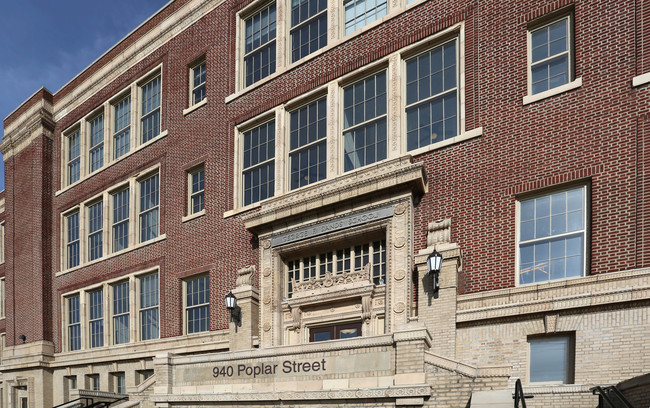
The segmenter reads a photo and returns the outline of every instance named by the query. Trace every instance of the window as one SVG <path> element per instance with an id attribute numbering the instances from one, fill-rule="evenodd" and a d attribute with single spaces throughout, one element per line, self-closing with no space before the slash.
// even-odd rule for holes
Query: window
<path id="1" fill-rule="evenodd" d="M 372 270 L 371 278 L 376 285 L 385 284 L 386 270 L 386 240 L 377 240 L 359 245 L 290 260 L 287 264 L 287 297 L 293 297 L 293 283 L 308 281 L 313 278 L 324 278 L 328 273 L 334 275 L 346 273 L 363 269 L 367 264 L 371 264 Z"/>
<path id="2" fill-rule="evenodd" d="M 422 147 L 456 136 L 458 132 L 458 81 L 456 39 L 427 51 L 406 61 L 406 104 L 407 150 L 409 151 Z"/>
<path id="3" fill-rule="evenodd" d="M 386 0 L 349 0 L 344 1 L 345 13 L 345 33 L 346 35 L 358 30 L 367 25 L 383 17 L 387 14 L 387 4 Z"/>
<path id="4" fill-rule="evenodd" d="M 6 333 L 2 333 L 1 335 L 0 333 L 0 364 L 2 364 L 3 360 L 4 351 L 6 347 Z"/>
<path id="5" fill-rule="evenodd" d="M 66 223 L 67 237 L 66 244 L 67 268 L 71 268 L 80 264 L 80 256 L 79 223 L 79 212 L 66 216 Z"/>
<path id="6" fill-rule="evenodd" d="M 68 390 L 73 390 L 77 389 L 77 376 L 65 376 L 64 378 L 67 383 Z"/>
<path id="7" fill-rule="evenodd" d="M 5 249 L 6 251 L 5 244 L 5 223 L 3 222 L 1 223 L 0 224 L 0 264 L 4 263 L 5 261 Z"/>
<path id="8" fill-rule="evenodd" d="M 290 113 L 290 169 L 291 189 L 298 188 L 326 178 L 326 98 L 322 98 Z"/>
<path id="9" fill-rule="evenodd" d="M 141 95 L 142 99 L 141 110 L 141 143 L 143 144 L 154 138 L 160 134 L 160 117 L 161 95 L 161 77 L 157 75 L 157 77 L 148 82 L 141 87 Z"/>
<path id="10" fill-rule="evenodd" d="M 276 33 L 276 5 L 273 3 L 266 6 L 245 20 L 245 52 L 244 56 L 245 74 L 245 86 L 251 85 L 275 72 L 276 66 L 276 47 L 275 43 Z"/>
<path id="11" fill-rule="evenodd" d="M 99 290 L 96 290 L 89 293 L 90 307 L 89 319 L 90 327 L 90 347 L 92 348 L 104 346 L 104 324 L 103 301 L 103 290 Z"/>
<path id="12" fill-rule="evenodd" d="M 0 279 L 0 319 L 2 319 L 6 317 L 5 312 L 5 301 L 6 297 L 5 286 L 5 279 L 4 277 Z"/>
<path id="13" fill-rule="evenodd" d="M 73 351 L 81 349 L 81 334 L 80 311 L 80 300 L 79 295 L 67 298 L 68 320 L 68 350 Z"/>
<path id="14" fill-rule="evenodd" d="M 565 84 L 572 80 L 571 66 L 572 62 L 570 30 L 570 17 L 566 16 L 561 19 L 541 27 L 529 31 L 529 62 L 530 94 L 537 94 Z"/>
<path id="15" fill-rule="evenodd" d="M 148 369 L 144 370 L 138 370 L 136 371 L 138 382 L 138 384 L 141 384 L 153 376 L 154 372 L 155 371 L 151 369 Z"/>
<path id="16" fill-rule="evenodd" d="M 140 242 L 145 242 L 158 236 L 159 232 L 159 174 L 154 175 L 140 182 L 140 213 L 139 217 L 140 223 Z"/>
<path id="17" fill-rule="evenodd" d="M 74 132 L 67 136 L 67 145 L 68 158 L 67 162 L 68 178 L 68 184 L 72 184 L 80 179 L 80 172 L 81 168 L 80 163 L 80 155 L 81 149 L 80 145 L 81 139 L 79 130 L 74 131 Z"/>
<path id="18" fill-rule="evenodd" d="M 561 336 L 534 338 L 528 338 L 530 349 L 530 383 L 540 382 L 570 384 L 573 383 L 574 359 L 574 335 Z"/>
<path id="19" fill-rule="evenodd" d="M 204 198 L 204 168 L 202 165 L 201 167 L 193 170 L 188 173 L 189 198 L 188 202 L 189 206 L 188 214 L 195 214 L 204 210 L 205 203 Z"/>
<path id="20" fill-rule="evenodd" d="M 582 186 L 529 199 L 519 201 L 519 241 L 518 246 L 519 284 L 536 283 L 585 275 L 586 231 L 586 187 Z"/>
<path id="21" fill-rule="evenodd" d="M 157 339 L 159 336 L 159 296 L 158 273 L 140 277 L 140 319 L 141 331 L 140 329 L 141 340 Z"/>
<path id="22" fill-rule="evenodd" d="M 203 275 L 189 280 L 185 281 L 186 293 L 186 312 L 187 334 L 209 331 L 209 275 Z"/>
<path id="23" fill-rule="evenodd" d="M 344 108 L 343 130 L 344 148 L 344 170 L 348 171 L 385 159 L 387 155 L 387 116 L 386 93 L 386 72 L 383 71 L 343 88 Z"/>
<path id="24" fill-rule="evenodd" d="M 100 389 L 100 381 L 99 374 L 88 374 L 90 375 L 86 375 L 86 384 L 87 382 L 86 388 L 93 391 L 99 391 Z"/>
<path id="25" fill-rule="evenodd" d="M 129 333 L 130 306 L 129 303 L 129 283 L 127 280 L 126 282 L 120 283 L 113 286 L 113 315 L 114 337 L 114 344 L 119 344 L 128 343 L 130 338 Z"/>
<path id="26" fill-rule="evenodd" d="M 274 196 L 274 178 L 275 168 L 274 164 L 275 148 L 275 119 L 248 131 L 243 134 L 243 202 L 245 206 L 268 198 Z"/>
<path id="27" fill-rule="evenodd" d="M 357 323 L 334 325 L 310 329 L 310 342 L 315 342 L 339 339 L 353 338 L 361 336 L 361 322 Z"/>
<path id="28" fill-rule="evenodd" d="M 112 224 L 113 246 L 113 252 L 116 252 L 125 249 L 129 246 L 129 189 L 127 188 L 112 195 L 113 201 L 113 219 Z"/>
<path id="29" fill-rule="evenodd" d="M 310 54 L 327 45 L 327 0 L 291 0 L 291 40 L 292 62 L 297 61 Z"/>
<path id="30" fill-rule="evenodd" d="M 112 386 L 111 387 L 113 392 L 120 394 L 125 394 L 126 390 L 125 383 L 125 373 L 123 372 L 117 372 L 115 373 L 111 373 Z"/>
<path id="31" fill-rule="evenodd" d="M 89 172 L 91 173 L 103 166 L 104 162 L 104 117 L 102 113 L 90 121 L 89 155 L 90 159 L 90 167 Z"/>
<path id="32" fill-rule="evenodd" d="M 103 222 L 103 202 L 99 202 L 88 207 L 88 249 L 89 251 L 88 256 L 90 261 L 101 258 L 103 254 L 103 228 L 102 230 Z"/>
<path id="33" fill-rule="evenodd" d="M 190 105 L 194 105 L 200 102 L 205 99 L 206 95 L 206 64 L 205 59 L 190 69 L 191 79 L 191 96 Z"/>
<path id="34" fill-rule="evenodd" d="M 120 157 L 129 152 L 130 148 L 131 100 L 131 96 L 127 96 L 113 106 L 114 114 L 114 133 L 113 137 L 114 151 L 113 155 L 115 159 Z"/>

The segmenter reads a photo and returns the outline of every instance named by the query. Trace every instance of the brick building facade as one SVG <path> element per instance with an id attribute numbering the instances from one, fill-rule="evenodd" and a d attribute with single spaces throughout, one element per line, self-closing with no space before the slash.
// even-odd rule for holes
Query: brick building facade
<path id="1" fill-rule="evenodd" d="M 650 63 L 647 4 L 641 1 L 543 1 L 335 0 L 250 1 L 173 0 L 54 94 L 41 88 L 4 120 L 5 136 L 0 146 L 5 161 L 6 189 L 0 196 L 2 251 L 0 290 L 3 302 L 0 406 L 41 408 L 83 397 L 106 399 L 130 396 L 125 406 L 160 407 L 239 406 L 476 407 L 491 399 L 510 399 L 517 379 L 521 379 L 532 406 L 594 407 L 599 400 L 589 389 L 616 384 L 638 406 L 650 405 L 650 268 L 648 148 Z M 231 291 L 238 299 L 240 322 L 229 320 L 223 297 Z M 428 273 L 427 258 L 434 250 L 444 256 L 439 274 Z"/>

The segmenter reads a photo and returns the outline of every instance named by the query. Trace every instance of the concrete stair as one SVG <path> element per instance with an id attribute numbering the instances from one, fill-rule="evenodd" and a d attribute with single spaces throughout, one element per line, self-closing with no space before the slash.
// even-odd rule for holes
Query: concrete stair
<path id="1" fill-rule="evenodd" d="M 472 393 L 471 408 L 513 408 L 514 402 L 511 391 L 507 390 L 502 390 L 498 391 L 481 391 Z"/>

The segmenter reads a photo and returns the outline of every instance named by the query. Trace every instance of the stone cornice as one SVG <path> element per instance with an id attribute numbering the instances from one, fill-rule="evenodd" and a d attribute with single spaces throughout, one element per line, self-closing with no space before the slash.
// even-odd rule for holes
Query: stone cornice
<path id="1" fill-rule="evenodd" d="M 499 366 L 477 367 L 473 366 L 441 356 L 436 355 L 430 352 L 424 352 L 424 359 L 425 363 L 453 372 L 473 378 L 486 377 L 510 377 L 511 373 L 511 366 Z"/>
<path id="2" fill-rule="evenodd" d="M 429 347 L 431 347 L 431 340 L 432 338 L 427 328 L 422 326 L 422 327 L 409 328 L 404 330 L 398 330 L 393 333 L 393 337 L 395 342 L 415 341 L 423 341 Z"/>
<path id="3" fill-rule="evenodd" d="M 151 397 L 153 402 L 184 402 L 188 401 L 199 402 L 244 401 L 284 401 L 289 400 L 293 401 L 308 400 L 372 399 L 385 398 L 420 397 L 427 397 L 431 395 L 431 387 L 427 384 L 421 384 L 410 386 L 396 386 L 358 389 L 344 389 L 312 391 L 262 392 L 222 393 L 183 394 L 179 395 L 165 394 L 155 394 Z"/>
<path id="4" fill-rule="evenodd" d="M 595 275 L 580 278 L 493 291 L 459 296 L 458 301 L 457 322 L 466 322 L 501 318 L 520 315 L 572 309 L 585 307 L 602 306 L 620 303 L 650 299 L 650 268 Z"/>
<path id="5" fill-rule="evenodd" d="M 55 124 L 52 113 L 52 106 L 51 102 L 43 98 L 36 102 L 23 113 L 9 126 L 5 129 L 6 131 L 0 146 L 0 151 L 6 160 L 26 148 L 34 140 L 39 137 L 44 136 L 53 139 L 53 133 Z"/>
<path id="6" fill-rule="evenodd" d="M 257 230 L 266 225 L 273 224 L 292 217 L 298 217 L 307 212 L 330 206 L 340 206 L 343 202 L 359 198 L 365 195 L 380 192 L 384 190 L 410 186 L 416 193 L 424 193 L 427 189 L 427 179 L 424 163 L 413 163 L 410 154 L 396 159 L 386 161 L 315 184 L 268 200 L 263 203 L 259 211 L 243 217 L 247 230 Z"/>

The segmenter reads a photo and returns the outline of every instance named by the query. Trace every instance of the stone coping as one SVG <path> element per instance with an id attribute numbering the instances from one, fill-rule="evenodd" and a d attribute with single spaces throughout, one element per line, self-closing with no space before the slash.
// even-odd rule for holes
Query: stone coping
<path id="1" fill-rule="evenodd" d="M 332 179 L 304 187 L 298 190 L 265 201 L 258 212 L 245 215 L 243 219 L 247 229 L 254 229 L 322 207 L 335 205 L 340 206 L 341 202 L 358 198 L 362 196 L 398 186 L 410 184 L 414 185 L 414 189 L 422 193 L 427 191 L 427 178 L 424 163 L 413 163 L 410 154 L 401 157 L 365 167 L 359 170 L 340 175 Z"/>
<path id="2" fill-rule="evenodd" d="M 216 393 L 212 394 L 204 392 L 200 394 L 184 394 L 180 395 L 166 394 L 155 394 L 150 397 L 153 402 L 209 402 L 232 401 L 297 401 L 306 400 L 310 401 L 317 400 L 366 399 L 383 398 L 428 397 L 431 395 L 431 386 L 427 384 L 421 384 L 412 386 L 394 386 L 358 389 L 346 389 L 311 391 L 263 392 L 231 393 Z"/>
<path id="3" fill-rule="evenodd" d="M 260 349 L 254 349 L 220 353 L 215 353 L 187 356 L 175 356 L 170 353 L 161 354 L 156 356 L 156 358 L 166 358 L 171 357 L 171 365 L 180 365 L 240 360 L 265 358 L 299 354 L 321 353 L 325 352 L 347 350 L 362 349 L 370 347 L 391 347 L 394 343 L 392 334 L 378 336 L 355 338 L 297 345 L 286 345 Z"/>
<path id="4" fill-rule="evenodd" d="M 566 384 L 560 385 L 541 385 L 537 386 L 533 385 L 523 386 L 524 393 L 527 394 L 541 395 L 546 394 L 559 394 L 580 393 L 584 393 L 593 394 L 590 390 L 594 385 Z M 514 389 L 511 390 L 514 392 Z"/>
<path id="5" fill-rule="evenodd" d="M 511 365 L 495 366 L 477 367 L 444 357 L 436 355 L 430 352 L 424 352 L 424 362 L 431 365 L 450 371 L 458 373 L 472 378 L 487 377 L 510 377 L 511 373 Z"/>
<path id="6" fill-rule="evenodd" d="M 458 296 L 457 305 L 457 322 L 467 322 L 481 320 L 501 318 L 511 316 L 562 310 L 650 299 L 650 268 L 640 269 L 595 275 L 585 277 L 499 290 Z"/>

